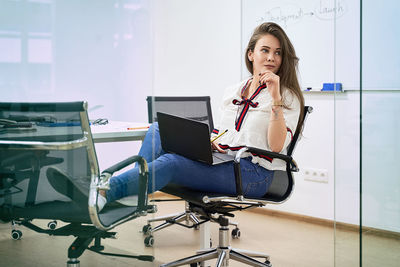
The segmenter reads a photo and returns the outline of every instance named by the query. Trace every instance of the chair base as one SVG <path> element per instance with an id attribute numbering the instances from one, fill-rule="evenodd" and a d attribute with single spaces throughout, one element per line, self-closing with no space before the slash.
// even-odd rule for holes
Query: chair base
<path id="1" fill-rule="evenodd" d="M 187 227 L 188 228 L 192 228 L 199 229 L 199 225 L 201 224 L 201 219 L 194 213 L 190 211 L 189 206 L 187 202 L 185 202 L 185 211 L 181 213 L 174 214 L 155 218 L 147 220 L 147 225 L 143 227 L 143 233 L 147 235 L 150 235 L 155 232 L 170 226 L 174 224 L 176 224 Z M 150 223 L 154 222 L 158 222 L 161 221 L 166 221 L 154 227 L 155 228 L 150 227 Z M 181 222 L 184 222 L 185 220 L 186 224 L 182 224 Z"/>
<path id="2" fill-rule="evenodd" d="M 195 213 L 189 212 L 184 212 L 176 214 L 160 217 L 154 218 L 147 221 L 148 225 L 145 234 L 151 234 L 155 232 L 163 229 L 172 225 L 176 224 L 187 227 L 188 228 L 193 228 L 197 229 L 200 224 L 200 219 Z M 159 221 L 166 221 L 158 225 L 153 228 L 149 227 L 150 223 L 154 222 L 158 222 Z M 182 222 L 186 222 L 186 224 L 182 224 Z"/>
<path id="3" fill-rule="evenodd" d="M 154 261 L 154 256 L 150 255 L 138 255 L 120 254 L 103 252 L 104 248 L 101 244 L 101 239 L 110 238 L 115 238 L 116 232 L 98 230 L 95 226 L 89 225 L 85 225 L 78 223 L 71 223 L 56 229 L 44 229 L 37 226 L 30 222 L 30 220 L 13 220 L 13 227 L 16 225 L 22 225 L 36 232 L 57 236 L 75 236 L 76 238 L 68 249 L 68 256 L 67 267 L 79 267 L 80 265 L 79 257 L 87 250 L 103 255 L 117 257 L 133 258 L 142 261 Z M 89 247 L 90 243 L 94 240 L 94 246 Z"/>
<path id="4" fill-rule="evenodd" d="M 74 258 L 70 258 L 67 262 L 67 267 L 80 267 L 80 261 L 78 259 Z"/>
<path id="5" fill-rule="evenodd" d="M 225 266 L 229 266 L 229 260 L 234 260 L 248 265 L 255 266 L 268 267 L 272 267 L 272 266 L 267 258 L 265 262 L 258 261 L 229 247 L 227 248 L 217 248 L 210 250 L 210 251 L 195 255 L 162 265 L 159 266 L 164 267 L 168 267 L 179 266 L 189 264 L 192 266 L 196 266 L 198 265 L 202 266 L 202 262 L 213 259 L 217 259 L 216 267 Z"/>
<path id="6" fill-rule="evenodd" d="M 147 235 L 151 235 L 155 232 L 175 224 L 189 228 L 193 228 L 198 230 L 201 224 L 206 221 L 200 218 L 196 213 L 191 211 L 188 202 L 185 202 L 185 211 L 180 213 L 163 216 L 158 217 L 147 220 L 147 224 L 143 228 L 143 233 Z M 163 220 L 164 222 L 158 225 L 153 228 L 151 227 L 150 223 L 154 222 L 158 222 Z M 239 230 L 237 222 L 229 222 L 229 225 L 235 226 L 235 229 Z M 185 221 L 185 224 L 181 223 Z"/>
<path id="7" fill-rule="evenodd" d="M 225 266 L 229 266 L 229 260 L 233 260 L 249 265 L 253 266 L 272 267 L 271 263 L 269 262 L 270 256 L 266 254 L 257 252 L 235 249 L 231 248 L 229 245 L 229 223 L 228 219 L 221 215 L 218 220 L 220 225 L 219 232 L 219 244 L 217 248 L 213 248 L 199 251 L 198 254 L 184 258 L 168 263 L 161 265 L 161 267 L 169 267 L 185 265 L 190 264 L 191 266 L 204 265 L 203 262 L 209 260 L 213 259 L 217 259 L 216 267 Z M 254 259 L 251 257 L 260 258 L 264 258 L 266 262 L 262 262 Z"/>

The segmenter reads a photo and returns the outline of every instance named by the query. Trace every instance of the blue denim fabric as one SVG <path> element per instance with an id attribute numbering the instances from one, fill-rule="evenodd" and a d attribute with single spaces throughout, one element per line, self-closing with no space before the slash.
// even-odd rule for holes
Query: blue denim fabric
<path id="1" fill-rule="evenodd" d="M 227 194 L 236 194 L 236 189 L 234 171 L 232 162 L 225 163 L 212 166 L 207 164 L 191 160 L 182 156 L 176 154 L 166 153 L 162 150 L 158 128 L 158 124 L 154 123 L 149 129 L 146 135 L 139 153 L 148 162 L 149 172 L 149 184 L 148 189 L 150 194 L 151 193 L 161 189 L 169 183 L 179 184 L 196 190 Z M 267 191 L 272 181 L 273 172 L 251 162 L 251 158 L 243 158 L 241 161 L 242 180 L 244 195 L 250 197 L 262 197 Z M 137 195 L 139 172 L 138 166 L 110 179 L 110 189 L 107 193 L 107 198 L 109 202 L 131 195 Z"/>

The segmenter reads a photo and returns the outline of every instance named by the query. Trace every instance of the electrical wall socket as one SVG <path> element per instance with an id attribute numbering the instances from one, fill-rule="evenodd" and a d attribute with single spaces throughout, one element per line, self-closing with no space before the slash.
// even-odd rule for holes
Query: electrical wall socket
<path id="1" fill-rule="evenodd" d="M 328 175 L 328 171 L 326 169 L 322 169 L 306 168 L 305 170 L 304 168 L 303 174 L 304 180 L 311 181 L 315 182 L 328 183 L 329 179 Z"/>

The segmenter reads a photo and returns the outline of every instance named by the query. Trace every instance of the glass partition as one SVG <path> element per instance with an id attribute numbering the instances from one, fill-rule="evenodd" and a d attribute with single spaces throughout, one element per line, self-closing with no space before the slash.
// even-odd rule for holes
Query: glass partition
<path id="1" fill-rule="evenodd" d="M 333 158 L 334 170 L 333 174 L 334 194 L 334 259 L 333 266 L 359 266 L 359 213 L 360 209 L 359 192 L 359 185 L 360 177 L 359 170 L 360 158 L 359 154 L 360 120 L 359 111 L 360 105 L 360 1 L 333 1 L 335 6 L 334 39 L 334 82 L 342 85 L 342 90 L 333 91 L 333 105 L 332 110 L 334 115 L 333 144 Z"/>
<path id="2" fill-rule="evenodd" d="M 397 166 L 400 155 L 400 144 L 397 139 L 400 132 L 400 121 L 398 117 L 400 110 L 400 55 L 397 50 L 400 44 L 398 21 L 398 12 L 400 5 L 398 1 L 388 0 L 378 3 L 369 1 L 362 1 L 362 14 L 361 27 L 362 31 L 361 46 L 361 96 L 360 100 L 361 106 L 360 111 L 362 119 L 360 137 L 360 172 L 361 176 L 360 183 L 360 216 L 361 233 L 360 244 L 360 262 L 362 266 L 398 266 L 400 251 L 400 177 Z"/>
<path id="3" fill-rule="evenodd" d="M 400 59 L 397 50 L 399 44 L 399 30 L 396 26 L 396 11 L 400 6 L 396 1 L 384 1 L 377 4 L 372 1 L 360 1 L 352 14 L 355 20 L 352 25 L 341 27 L 337 18 L 335 35 L 336 61 L 335 69 L 336 77 L 340 83 L 340 71 L 345 64 L 356 65 L 349 74 L 354 77 L 354 88 L 335 95 L 335 233 L 335 266 L 397 266 L 400 252 L 400 200 L 399 196 L 400 184 L 396 167 L 400 147 L 396 140 L 399 130 L 397 115 L 399 111 L 400 89 Z M 354 26 L 353 37 L 360 45 L 345 48 L 350 40 L 341 37 Z M 349 49 L 356 57 L 350 58 L 345 56 L 342 49 Z M 384 51 L 384 55 L 377 52 Z"/>
<path id="4" fill-rule="evenodd" d="M 0 84 L 1 102 L 59 102 L 82 101 L 88 102 L 88 111 L 100 172 L 120 161 L 137 154 L 147 129 L 147 106 L 146 97 L 153 94 L 153 38 L 151 1 L 141 0 L 72 1 L 56 0 L 0 0 Z M 141 231 L 145 222 L 141 219 L 128 222 L 129 228 L 123 230 L 135 233 L 131 235 L 119 235 L 120 239 L 114 242 L 108 238 L 104 243 L 118 250 L 138 254 L 153 255 L 153 249 L 145 247 Z M 119 205 L 137 206 L 137 198 L 122 199 Z M 74 170 L 83 163 L 77 157 L 67 168 Z M 128 226 L 124 224 L 115 228 L 116 232 Z M 48 180 L 44 171 L 43 179 Z M 25 228 L 21 231 L 31 231 Z"/>

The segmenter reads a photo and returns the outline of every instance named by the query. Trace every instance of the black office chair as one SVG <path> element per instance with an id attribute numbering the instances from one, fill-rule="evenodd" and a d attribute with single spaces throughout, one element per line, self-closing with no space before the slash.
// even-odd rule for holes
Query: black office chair
<path id="1" fill-rule="evenodd" d="M 175 96 L 171 97 L 165 96 L 147 96 L 148 114 L 148 119 L 149 123 L 157 122 L 157 112 L 163 112 L 203 122 L 209 125 L 210 133 L 213 129 L 213 121 L 211 109 L 210 98 L 209 96 Z M 175 224 L 188 228 L 198 229 L 200 224 L 205 222 L 194 212 L 191 211 L 187 202 L 185 202 L 185 211 L 160 217 L 153 218 L 147 220 L 147 224 L 143 228 L 143 233 L 147 236 L 144 241 L 146 246 L 153 246 L 154 242 L 152 235 L 155 232 Z M 238 224 L 230 221 L 230 225 L 235 225 L 237 234 L 239 233 Z M 150 223 L 162 221 L 164 222 L 154 227 L 152 227 Z M 152 201 L 164 201 L 156 199 Z"/>
<path id="2" fill-rule="evenodd" d="M 162 112 L 174 115 L 180 116 L 194 120 L 200 121 L 206 123 L 209 127 L 211 132 L 213 129 L 213 120 L 210 101 L 210 96 L 148 96 L 146 100 L 147 100 L 148 110 L 148 119 L 149 123 L 157 122 L 157 112 Z"/>
<path id="3" fill-rule="evenodd" d="M 300 134 L 297 130 L 286 154 L 286 155 L 263 150 L 251 147 L 245 147 L 238 151 L 233 166 L 235 173 L 236 191 L 236 195 L 224 195 L 207 192 L 202 192 L 196 191 L 177 185 L 169 185 L 162 190 L 165 192 L 177 196 L 185 200 L 189 203 L 189 210 L 199 215 L 203 221 L 211 221 L 216 222 L 220 225 L 219 232 L 219 245 L 215 248 L 205 249 L 197 252 L 197 255 L 190 256 L 173 262 L 160 265 L 164 267 L 178 266 L 188 264 L 195 267 L 205 261 L 217 258 L 217 266 L 228 266 L 229 259 L 235 260 L 253 266 L 272 266 L 269 255 L 262 253 L 240 250 L 231 248 L 229 242 L 229 221 L 228 217 L 234 217 L 233 211 L 244 210 L 264 206 L 267 204 L 280 204 L 286 201 L 292 193 L 294 185 L 294 181 L 292 172 L 298 172 L 299 170 L 296 163 L 292 157 L 293 152 L 299 138 Z M 246 152 L 255 153 L 259 155 L 263 155 L 275 159 L 280 159 L 286 162 L 286 171 L 275 171 L 272 183 L 267 193 L 261 198 L 247 198 L 243 196 L 243 191 L 241 178 L 240 163 L 241 155 Z M 304 109 L 303 122 L 305 122 L 307 115 L 313 111 L 312 107 L 306 106 Z M 253 258 L 263 258 L 263 262 L 259 261 Z"/>
<path id="4" fill-rule="evenodd" d="M 109 231 L 117 225 L 154 211 L 155 207 L 147 204 L 147 188 L 148 170 L 146 161 L 138 156 L 131 157 L 107 169 L 100 174 L 87 113 L 87 102 L 72 102 L 70 103 L 0 103 L 0 221 L 12 221 L 13 226 L 22 225 L 37 232 L 57 236 L 76 236 L 75 240 L 68 250 L 68 266 L 79 266 L 79 258 L 86 249 L 105 255 L 129 257 L 147 261 L 153 261 L 153 256 L 123 255 L 103 252 L 104 247 L 100 243 L 101 238 L 112 238 L 117 233 Z M 107 181 L 113 173 L 135 162 L 140 165 L 140 186 L 137 206 L 125 206 L 116 202 L 107 204 L 99 213 L 97 209 L 98 189 L 107 189 Z M 47 219 L 52 220 L 49 229 L 40 228 L 33 223 L 33 219 Z M 21 230 L 13 229 L 12 233 L 13 239 L 20 239 L 22 235 Z M 56 229 L 55 220 L 65 221 L 66 225 Z M 81 191 L 76 190 L 71 181 L 82 185 Z M 95 240 L 94 246 L 88 247 L 92 240 Z"/>

